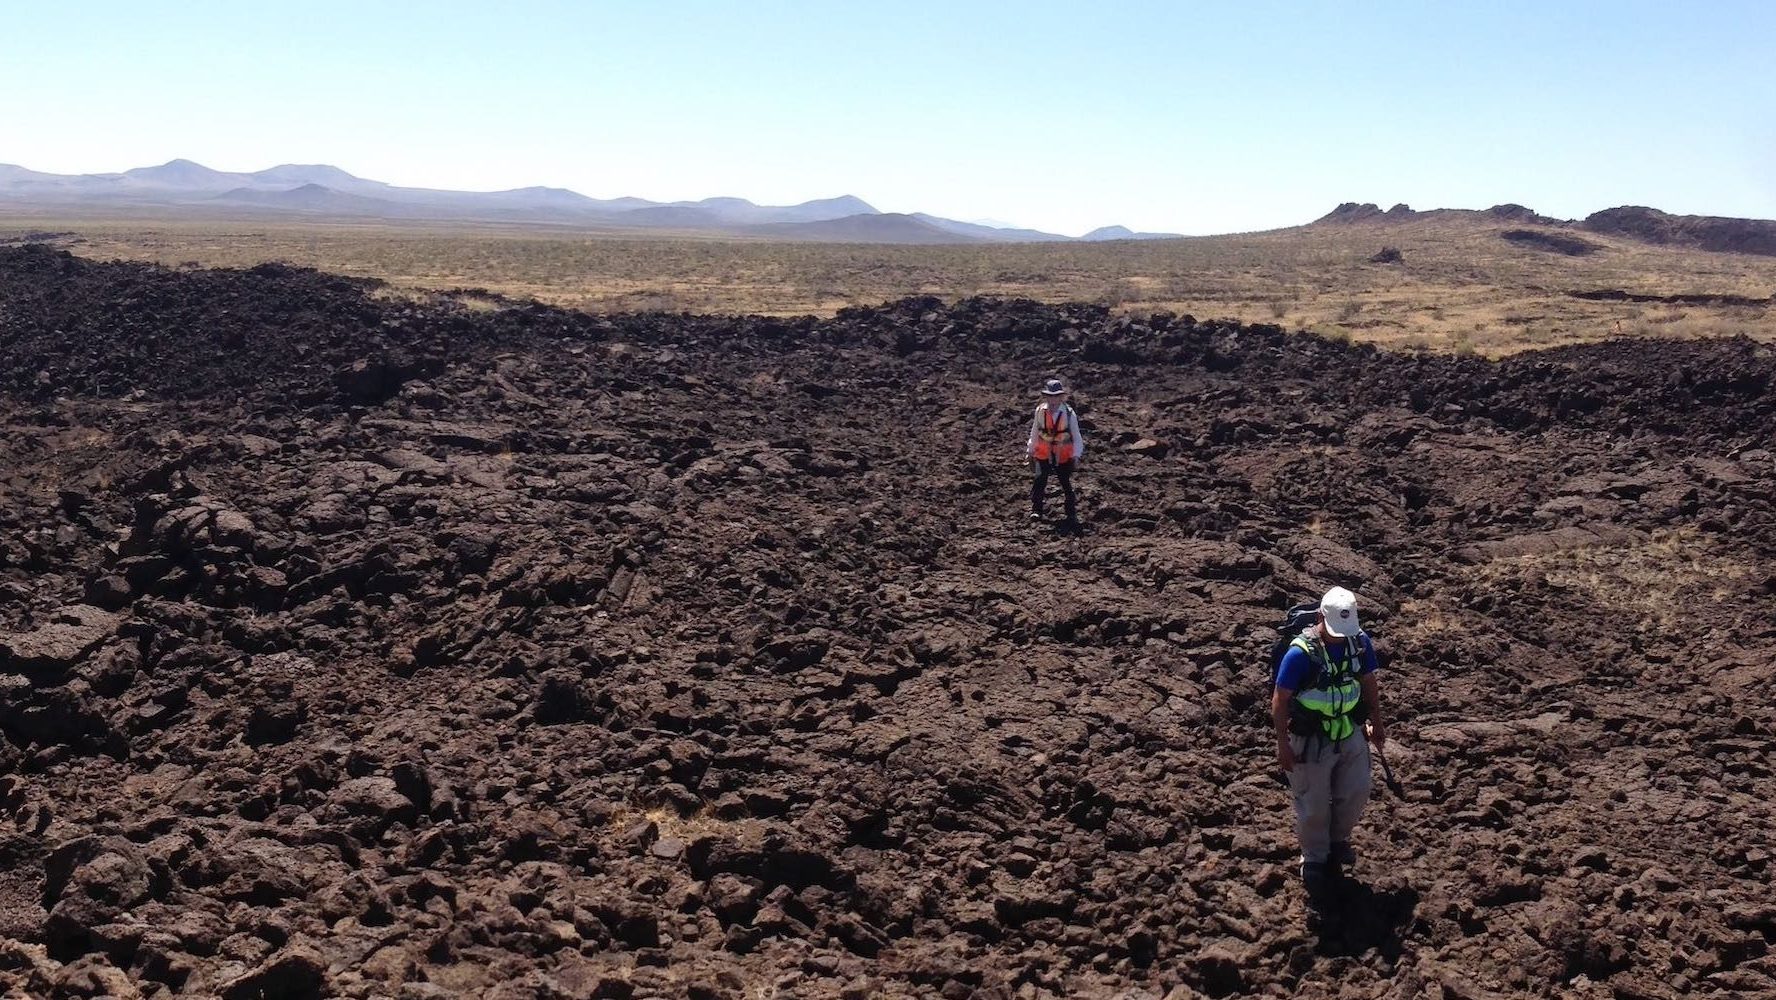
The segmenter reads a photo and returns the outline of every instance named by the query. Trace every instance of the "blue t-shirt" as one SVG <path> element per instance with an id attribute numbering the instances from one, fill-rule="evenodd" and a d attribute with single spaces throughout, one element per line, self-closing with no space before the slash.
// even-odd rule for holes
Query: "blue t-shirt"
<path id="1" fill-rule="evenodd" d="M 1276 686 L 1291 691 L 1299 691 L 1307 683 L 1314 679 L 1316 668 L 1312 658 L 1300 648 L 1292 645 L 1283 656 L 1277 671 Z M 1355 673 L 1359 676 L 1377 671 L 1377 661 L 1372 643 L 1366 633 L 1358 636 L 1360 650 Z M 1334 662 L 1340 662 L 1346 654 L 1341 645 L 1336 648 L 1328 646 L 1328 657 Z"/>

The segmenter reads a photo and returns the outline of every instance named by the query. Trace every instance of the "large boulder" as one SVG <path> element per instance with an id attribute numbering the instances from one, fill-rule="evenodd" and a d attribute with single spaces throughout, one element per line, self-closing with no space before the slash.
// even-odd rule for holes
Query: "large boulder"
<path id="1" fill-rule="evenodd" d="M 328 798 L 329 807 L 347 815 L 355 832 L 373 838 L 397 822 L 412 824 L 417 817 L 417 805 L 400 792 L 394 779 L 380 776 L 370 776 L 345 781 L 332 791 Z"/>
<path id="2" fill-rule="evenodd" d="M 41 625 L 32 631 L 0 636 L 0 673 L 21 673 L 39 677 L 58 677 L 66 674 L 114 633 L 120 620 L 118 615 L 90 605 L 70 605 L 55 612 Z"/>
<path id="3" fill-rule="evenodd" d="M 126 554 L 133 555 L 156 552 L 180 558 L 195 550 L 209 548 L 223 548 L 251 552 L 260 547 L 261 535 L 251 519 L 219 499 L 204 495 L 181 498 L 155 494 L 140 501 L 136 511 L 136 524 Z"/>
<path id="4" fill-rule="evenodd" d="M 120 917 L 151 897 L 153 884 L 152 869 L 138 846 L 125 838 L 87 836 L 62 844 L 52 852 L 46 864 L 45 901 L 51 905 L 43 934 L 51 955 L 64 962 L 104 948 L 106 934 L 100 929 L 117 921 Z"/>
<path id="5" fill-rule="evenodd" d="M 268 958 L 255 969 L 225 984 L 220 992 L 224 1000 L 315 1000 L 328 994 L 327 963 L 315 946 L 304 939 L 296 939 Z"/>

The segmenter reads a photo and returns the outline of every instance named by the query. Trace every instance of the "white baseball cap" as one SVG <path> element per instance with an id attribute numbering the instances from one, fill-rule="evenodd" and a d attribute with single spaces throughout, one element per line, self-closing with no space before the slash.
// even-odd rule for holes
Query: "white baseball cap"
<path id="1" fill-rule="evenodd" d="M 1333 587 L 1324 594 L 1320 606 L 1320 611 L 1324 618 L 1326 631 L 1333 635 L 1345 638 L 1357 636 L 1362 632 L 1356 609 L 1356 596 L 1350 591 L 1341 587 Z"/>

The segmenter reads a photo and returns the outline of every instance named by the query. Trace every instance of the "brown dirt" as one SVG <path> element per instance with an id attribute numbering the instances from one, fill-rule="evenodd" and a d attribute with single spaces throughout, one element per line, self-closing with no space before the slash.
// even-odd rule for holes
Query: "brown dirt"
<path id="1" fill-rule="evenodd" d="M 1771 626 L 1776 356 L 1750 341 L 1611 343 L 1489 361 L 1390 354 L 1260 327 L 999 300 L 911 300 L 822 320 L 584 314 L 480 300 L 401 301 L 366 283 L 286 267 L 181 272 L 0 247 L 0 682 L 0 855 L 0 986 L 30 996 L 408 997 L 1747 996 L 1776 991 L 1770 875 Z M 1290 874 L 1291 836 L 1258 705 L 1277 610 L 1334 582 L 1356 588 L 1386 649 L 1398 796 L 1379 794 L 1358 837 L 1360 889 L 1334 912 L 1312 919 Z M 1034 384 L 1057 370 L 1076 383 L 1088 437 L 1083 538 L 1059 538 L 1024 521 L 1021 446 Z"/>

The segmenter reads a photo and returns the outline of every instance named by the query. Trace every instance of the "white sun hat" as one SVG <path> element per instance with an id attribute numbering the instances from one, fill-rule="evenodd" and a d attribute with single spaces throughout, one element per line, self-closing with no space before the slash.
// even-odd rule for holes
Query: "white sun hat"
<path id="1" fill-rule="evenodd" d="M 1360 634 L 1361 630 L 1356 609 L 1356 596 L 1350 591 L 1341 587 L 1333 587 L 1324 594 L 1320 606 L 1320 611 L 1324 618 L 1326 631 L 1335 636 L 1349 638 Z"/>

